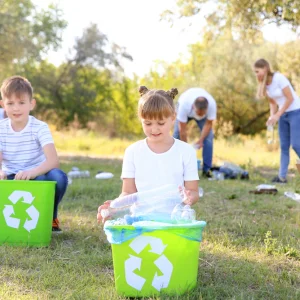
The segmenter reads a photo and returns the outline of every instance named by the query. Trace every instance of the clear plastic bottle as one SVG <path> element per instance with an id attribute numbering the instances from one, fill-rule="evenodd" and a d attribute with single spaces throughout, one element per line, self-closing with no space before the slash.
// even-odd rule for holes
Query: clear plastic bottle
<path id="1" fill-rule="evenodd" d="M 90 172 L 86 170 L 84 171 L 77 170 L 73 170 L 67 173 L 68 177 L 73 178 L 86 178 L 90 177 Z"/>
<path id="2" fill-rule="evenodd" d="M 285 196 L 290 198 L 298 202 L 300 202 L 300 194 L 295 193 L 290 191 L 284 193 Z"/>
<path id="3" fill-rule="evenodd" d="M 109 208 L 101 210 L 101 216 L 104 218 L 108 218 L 114 219 L 128 215 L 136 217 L 141 216 L 151 215 L 153 220 L 155 213 L 161 220 L 162 214 L 168 215 L 170 216 L 173 210 L 176 205 L 182 203 L 186 198 L 185 192 L 184 188 L 180 190 L 176 185 L 170 184 L 158 188 L 142 192 L 139 192 L 121 197 L 118 198 L 112 201 Z"/>
<path id="4" fill-rule="evenodd" d="M 274 142 L 274 126 L 270 125 L 268 125 L 267 128 L 267 143 L 269 144 L 273 144 Z"/>
<path id="5" fill-rule="evenodd" d="M 125 215 L 129 215 L 131 213 L 130 210 L 130 206 L 124 206 L 126 207 L 114 208 L 109 207 L 106 209 L 102 209 L 101 211 L 101 215 L 103 219 L 107 218 L 116 219 L 124 218 Z"/>
<path id="6" fill-rule="evenodd" d="M 173 222 L 178 223 L 189 223 L 193 222 L 196 218 L 196 214 L 194 209 L 192 209 L 189 205 L 185 205 L 179 204 L 175 206 L 171 214 L 171 218 Z"/>
<path id="7" fill-rule="evenodd" d="M 224 173 L 217 171 L 213 171 L 212 174 L 213 176 L 211 180 L 220 180 L 220 181 L 224 180 Z"/>
<path id="8" fill-rule="evenodd" d="M 203 188 L 199 187 L 198 189 L 199 195 L 200 198 L 204 196 L 204 192 Z"/>

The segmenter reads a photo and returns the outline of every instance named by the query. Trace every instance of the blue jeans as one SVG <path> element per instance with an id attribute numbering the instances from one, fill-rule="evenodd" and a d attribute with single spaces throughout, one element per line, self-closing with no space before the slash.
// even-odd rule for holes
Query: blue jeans
<path id="1" fill-rule="evenodd" d="M 281 154 L 280 163 L 279 176 L 282 178 L 286 178 L 288 170 L 290 159 L 290 145 L 300 158 L 300 109 L 298 109 L 293 111 L 287 112 L 282 115 L 279 120 L 279 132 L 280 142 Z"/>
<path id="2" fill-rule="evenodd" d="M 211 130 L 208 135 L 204 140 L 203 145 L 203 150 L 202 154 L 203 160 L 203 171 L 205 172 L 211 169 L 212 165 L 213 147 L 213 139 L 214 137 L 212 129 Z M 180 139 L 179 126 L 179 122 L 176 118 L 174 129 L 173 137 L 177 139 Z M 193 118 L 188 118 L 188 122 L 187 123 L 191 121 L 191 120 L 195 120 L 200 130 L 202 131 L 205 123 L 206 122 L 206 118 L 205 118 L 201 120 L 197 120 Z"/>
<path id="3" fill-rule="evenodd" d="M 34 179 L 31 180 L 46 181 L 56 181 L 55 196 L 54 202 L 54 206 L 53 219 L 57 218 L 58 210 L 58 205 L 61 201 L 66 191 L 68 184 L 68 180 L 67 175 L 61 170 L 56 168 L 51 170 L 48 173 L 38 176 Z M 15 174 L 11 174 L 7 176 L 8 181 L 9 180 L 13 180 L 15 178 Z"/>

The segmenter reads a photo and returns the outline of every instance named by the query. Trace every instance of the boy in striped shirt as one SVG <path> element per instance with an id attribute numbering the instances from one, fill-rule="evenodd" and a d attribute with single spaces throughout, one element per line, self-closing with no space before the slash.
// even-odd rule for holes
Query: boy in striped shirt
<path id="1" fill-rule="evenodd" d="M 0 163 L 2 166 L 0 172 L 0 180 L 8 179 L 9 180 L 35 180 L 56 181 L 56 185 L 53 216 L 52 231 L 58 233 L 62 232 L 59 226 L 59 222 L 57 218 L 58 205 L 62 199 L 68 184 L 68 180 L 66 174 L 58 168 L 59 164 L 58 158 L 51 133 L 47 124 L 28 114 L 34 107 L 37 102 L 33 98 L 33 90 L 31 84 L 26 78 L 19 76 L 14 76 L 5 80 L 1 87 L 1 95 L 2 97 L 1 104 L 5 111 L 8 118 L 0 121 Z"/>

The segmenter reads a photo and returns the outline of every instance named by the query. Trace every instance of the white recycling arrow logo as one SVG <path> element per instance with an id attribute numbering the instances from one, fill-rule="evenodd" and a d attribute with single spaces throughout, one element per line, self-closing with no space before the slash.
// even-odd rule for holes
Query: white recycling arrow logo
<path id="1" fill-rule="evenodd" d="M 12 205 L 5 205 L 5 207 L 3 211 L 3 213 L 7 226 L 14 228 L 19 228 L 20 220 L 16 218 L 11 217 L 11 215 L 14 215 L 14 209 Z"/>
<path id="2" fill-rule="evenodd" d="M 159 276 L 156 271 L 152 282 L 152 286 L 159 291 L 163 288 L 168 287 L 173 270 L 173 266 L 166 256 L 162 254 L 167 246 L 168 245 L 164 245 L 161 239 L 149 236 L 141 236 L 136 237 L 129 245 L 138 255 L 149 243 L 152 248 L 148 251 L 160 255 L 154 262 L 159 269 L 163 275 Z M 129 285 L 137 290 L 141 291 L 146 281 L 146 279 L 134 273 L 136 269 L 140 270 L 142 259 L 139 257 L 131 255 L 125 262 L 125 275 L 126 281 Z"/>
<path id="3" fill-rule="evenodd" d="M 39 214 L 38 210 L 33 206 L 35 205 L 31 205 L 26 211 L 29 217 L 29 220 L 27 217 L 23 227 L 29 232 L 36 228 L 39 218 Z M 21 220 L 11 216 L 15 214 L 13 205 L 5 205 L 3 212 L 4 218 L 6 222 L 7 226 L 17 229 L 19 228 Z M 7 198 L 14 204 L 16 204 L 19 200 L 23 198 L 23 203 L 30 204 L 32 203 L 34 199 L 35 199 L 30 192 L 17 190 L 12 192 L 12 194 Z"/>

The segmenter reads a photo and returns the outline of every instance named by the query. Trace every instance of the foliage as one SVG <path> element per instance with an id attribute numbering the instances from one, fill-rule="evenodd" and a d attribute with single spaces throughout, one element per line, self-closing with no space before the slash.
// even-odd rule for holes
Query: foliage
<path id="1" fill-rule="evenodd" d="M 0 69 L 6 73 L 1 72 L 1 77 L 9 74 L 9 70 L 13 70 L 13 64 L 22 64 L 32 60 L 37 61 L 51 49 L 55 50 L 60 46 L 62 34 L 62 30 L 66 27 L 66 23 L 62 18 L 62 11 L 56 6 L 50 5 L 47 10 L 42 10 L 38 11 L 30 0 L 0 0 Z"/>
<path id="2" fill-rule="evenodd" d="M 127 90 L 122 83 L 127 79 L 121 79 L 122 69 L 122 59 L 132 59 L 123 49 L 114 44 L 112 46 L 105 35 L 100 32 L 96 25 L 92 24 L 89 28 L 85 29 L 82 36 L 76 40 L 72 55 L 66 62 L 57 67 L 45 61 L 38 63 L 25 64 L 23 67 L 23 74 L 28 77 L 35 88 L 35 97 L 38 99 L 37 114 L 43 114 L 44 119 L 53 121 L 59 127 L 65 127 L 71 124 L 74 120 L 78 121 L 81 127 L 86 127 L 90 121 L 95 121 L 101 123 L 100 115 L 121 115 L 120 105 L 126 111 L 132 110 L 132 107 L 128 107 L 130 100 L 127 101 L 126 108 L 122 103 L 116 103 L 124 100 L 118 96 L 120 92 L 126 99 Z M 130 118 L 123 121 L 123 125 L 130 120 Z M 104 128 L 109 124 L 102 124 Z M 129 126 L 130 130 L 135 128 Z M 123 126 L 126 131 L 129 129 Z"/>
<path id="3" fill-rule="evenodd" d="M 142 83 L 151 87 L 158 87 L 166 89 L 173 87 L 177 87 L 179 91 L 179 95 L 188 88 L 193 87 L 201 87 L 207 90 L 216 99 L 218 108 L 218 121 L 216 124 L 216 133 L 229 123 L 232 128 L 231 133 L 254 134 L 265 129 L 265 124 L 269 111 L 268 100 L 257 101 L 255 98 L 256 90 L 256 79 L 253 70 L 253 62 L 259 58 L 263 57 L 269 60 L 274 71 L 279 71 L 286 75 L 291 81 L 298 94 L 300 90 L 299 57 L 300 41 L 293 41 L 283 45 L 264 41 L 254 44 L 248 41 L 240 39 L 235 39 L 229 34 L 219 34 L 214 40 L 205 38 L 200 42 L 189 46 L 189 54 L 188 59 L 182 60 L 178 60 L 170 64 L 161 62 L 146 75 L 142 79 Z"/>
<path id="4" fill-rule="evenodd" d="M 35 113 L 47 121 L 55 123 L 58 128 L 67 127 L 77 122 L 78 128 L 91 127 L 109 135 L 122 137 L 143 136 L 136 114 L 138 95 L 137 90 L 139 84 L 154 88 L 167 90 L 177 86 L 179 94 L 191 87 L 199 86 L 204 88 L 215 97 L 218 107 L 218 119 L 215 130 L 216 135 L 223 136 L 234 134 L 255 134 L 265 129 L 265 123 L 269 110 L 267 101 L 255 101 L 256 81 L 251 67 L 256 59 L 263 57 L 270 61 L 274 69 L 288 76 L 299 95 L 300 87 L 300 41 L 294 41 L 281 45 L 264 41 L 260 30 L 264 24 L 273 22 L 278 25 L 288 24 L 296 30 L 299 20 L 298 1 L 233 1 L 185 0 L 177 1 L 177 11 L 169 11 L 164 13 L 165 18 L 171 17 L 174 22 L 178 17 L 196 19 L 205 14 L 207 24 L 198 42 L 189 46 L 189 56 L 170 63 L 160 61 L 142 78 L 127 78 L 124 74 L 123 65 L 125 60 L 133 60 L 125 48 L 113 43 L 94 23 L 85 29 L 80 37 L 75 40 L 74 45 L 65 61 L 56 66 L 42 59 L 50 49 L 56 49 L 60 46 L 62 33 L 66 25 L 59 8 L 52 5 L 46 10 L 37 10 L 31 0 L 21 1 L 0 0 L 0 39 L 0 79 L 16 74 L 24 75 L 30 80 L 34 88 L 34 95 L 38 103 Z M 194 129 L 191 126 L 189 131 L 192 135 Z"/>
<path id="5" fill-rule="evenodd" d="M 207 30 L 215 36 L 225 31 L 229 30 L 233 36 L 243 39 L 254 40 L 261 37 L 260 30 L 264 25 L 273 23 L 278 26 L 285 25 L 289 25 L 294 31 L 300 26 L 300 12 L 299 8 L 300 0 L 292 1 L 272 1 L 258 0 L 254 1 L 240 0 L 230 0 L 232 1 L 222 0 L 217 1 L 211 0 L 176 0 L 177 7 L 173 10 L 168 10 L 162 13 L 162 18 L 166 19 L 172 22 L 177 21 L 180 17 L 191 18 L 201 15 L 202 11 L 206 12 L 205 17 L 208 25 Z"/>

